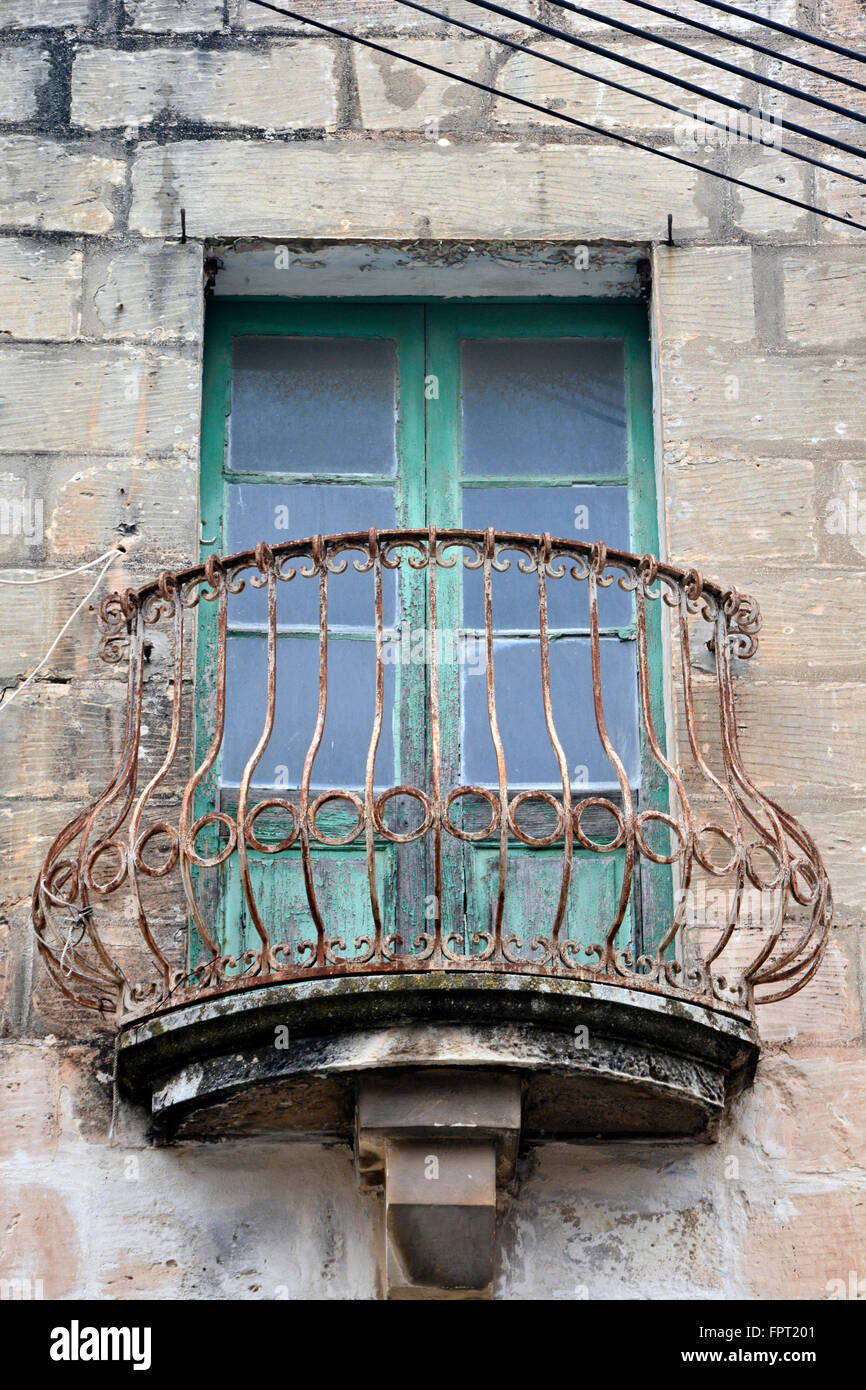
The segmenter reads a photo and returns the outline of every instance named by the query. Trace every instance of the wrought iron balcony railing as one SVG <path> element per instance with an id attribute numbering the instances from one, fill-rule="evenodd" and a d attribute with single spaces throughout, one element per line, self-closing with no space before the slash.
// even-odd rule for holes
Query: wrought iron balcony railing
<path id="1" fill-rule="evenodd" d="M 543 536 L 433 529 L 317 536 L 218 559 L 104 600 L 102 657 L 129 665 L 125 726 L 118 768 L 103 792 L 58 835 L 47 854 L 33 895 L 32 918 L 46 967 L 67 996 L 126 1020 L 231 991 L 320 976 L 461 970 L 522 973 L 600 982 L 687 1000 L 748 1018 L 755 1003 L 783 999 L 803 986 L 818 968 L 830 925 L 831 896 L 821 857 L 810 835 L 749 777 L 738 746 L 732 666 L 755 652 L 760 616 L 753 600 L 656 559 Z M 364 771 L 353 786 L 339 786 L 316 767 L 340 753 L 326 737 L 333 684 L 328 657 L 339 637 L 328 606 L 347 582 L 364 587 L 369 715 L 364 716 L 360 678 L 354 740 Z M 460 679 L 441 643 L 446 617 L 467 634 L 460 585 L 478 584 L 478 686 L 492 777 L 469 783 L 452 749 L 460 724 Z M 265 771 L 281 753 L 285 703 L 296 698 L 304 666 L 279 646 L 294 620 L 280 604 L 302 592 L 308 670 L 319 672 L 295 787 Z M 243 711 L 227 675 L 237 595 L 260 605 L 261 715 L 240 754 L 235 733 Z M 532 601 L 535 626 L 518 634 L 531 656 L 532 678 L 508 695 L 508 730 L 501 721 L 507 638 L 497 626 L 498 587 L 506 580 Z M 557 780 L 535 785 L 509 775 L 510 735 L 533 699 Z M 582 615 L 569 625 L 583 644 L 587 687 L 551 676 L 565 599 Z M 397 612 L 421 621 L 428 636 L 421 670 L 388 667 Z M 595 744 L 606 773 L 577 778 L 562 720 Z M 609 592 L 625 595 L 632 621 L 612 632 L 601 609 Z M 607 677 L 608 643 L 627 647 L 628 661 Z M 248 691 L 257 664 L 239 652 Z M 632 738 L 637 760 L 616 744 Z"/>

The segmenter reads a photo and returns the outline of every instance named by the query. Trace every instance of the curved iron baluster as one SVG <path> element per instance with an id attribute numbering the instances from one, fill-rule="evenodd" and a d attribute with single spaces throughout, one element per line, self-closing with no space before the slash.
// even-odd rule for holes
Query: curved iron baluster
<path id="1" fill-rule="evenodd" d="M 577 541 L 513 533 L 429 528 L 361 532 L 286 542 L 219 558 L 108 599 L 100 606 L 103 659 L 113 664 L 129 652 L 121 757 L 105 789 L 52 841 L 33 895 L 32 918 L 41 954 L 60 990 L 79 1003 L 129 1016 L 267 981 L 396 970 L 440 968 L 521 972 L 593 980 L 691 999 L 747 1017 L 753 1004 L 787 998 L 815 975 L 827 939 L 833 903 L 824 867 L 812 837 L 749 777 L 737 740 L 731 655 L 752 656 L 761 619 L 752 600 L 667 563 Z M 362 788 L 327 791 L 311 801 L 313 769 L 324 735 L 328 694 L 328 576 L 346 571 L 348 551 L 359 552 L 353 568 L 373 575 L 376 642 L 375 707 Z M 496 787 L 442 786 L 437 570 L 455 566 L 462 550 L 465 569 L 481 571 L 484 603 L 487 719 L 497 765 Z M 493 627 L 493 571 L 505 571 L 510 550 L 537 591 L 540 670 L 545 727 L 563 782 L 561 803 L 547 791 L 521 791 L 509 802 L 504 748 L 496 705 Z M 428 695 L 431 738 L 430 786 L 393 786 L 375 796 L 375 767 L 384 721 L 383 574 L 405 565 L 427 572 L 430 637 Z M 252 779 L 274 733 L 277 689 L 277 584 L 298 577 L 319 580 L 319 691 L 315 726 L 305 759 L 297 807 L 276 796 L 250 807 Z M 607 798 L 590 797 L 573 807 L 567 761 L 555 724 L 551 693 L 548 582 L 566 571 L 588 586 L 594 717 L 603 750 L 618 779 L 623 811 Z M 243 772 L 234 820 L 215 807 L 193 820 L 195 799 L 211 781 L 226 736 L 226 656 L 229 594 L 241 592 L 249 569 L 251 590 L 267 588 L 267 698 L 263 727 Z M 597 589 L 612 584 L 617 569 L 621 588 L 635 593 L 639 711 L 648 751 L 675 797 L 670 815 L 651 809 L 636 815 L 625 769 L 606 728 Z M 661 599 L 670 612 L 679 643 L 686 747 L 705 785 L 726 806 L 732 829 L 693 813 L 685 780 L 657 733 L 651 707 L 646 604 Z M 181 760 L 186 725 L 183 709 L 185 613 L 203 601 L 217 605 L 213 723 L 175 814 L 147 823 L 149 811 Z M 550 935 L 531 941 L 532 960 L 517 954 L 517 938 L 503 938 L 510 834 L 532 848 L 563 840 L 562 874 Z M 386 935 L 376 873 L 377 844 L 405 844 L 431 836 L 437 918 L 430 933 L 418 933 L 403 952 L 400 934 Z M 498 837 L 498 860 L 488 919 L 471 937 L 476 951 L 460 952 L 458 936 L 442 939 L 442 830 L 469 844 Z M 343 937 L 328 938 L 314 883 L 310 841 L 345 845 L 363 835 L 373 928 L 347 955 Z M 562 931 L 571 886 L 574 836 L 583 847 L 604 854 L 624 847 L 624 872 L 617 908 L 603 943 L 586 949 L 599 963 L 581 965 Z M 300 941 L 295 960 L 288 941 L 274 944 L 253 890 L 248 849 L 276 855 L 298 844 L 314 940 Z M 145 630 L 169 616 L 173 644 L 171 715 L 160 765 L 137 794 L 145 671 Z M 680 873 L 671 921 L 663 923 L 654 954 L 635 961 L 615 941 L 633 895 L 636 850 Z M 245 951 L 240 975 L 197 896 L 193 867 L 224 868 L 234 856 L 260 949 Z M 780 901 L 771 932 L 752 961 L 729 981 L 718 969 L 742 915 L 746 883 L 766 886 L 755 859 L 763 849 L 774 859 Z M 672 945 L 685 937 L 686 903 L 698 866 L 712 877 L 734 877 L 734 892 L 723 928 L 691 965 L 664 959 Z M 187 911 L 188 950 L 197 935 L 209 959 L 179 970 L 157 938 L 144 903 L 144 878 L 166 878 L 178 863 Z M 722 769 L 714 773 L 699 743 L 695 714 L 688 621 L 700 613 L 712 624 Z M 126 955 L 110 949 L 100 925 L 102 910 L 128 891 L 139 952 L 153 978 L 133 979 Z M 388 801 L 408 795 L 422 805 L 422 822 L 411 831 L 390 830 L 383 819 Z M 355 809 L 358 823 L 346 834 L 328 835 L 315 821 L 325 802 L 343 800 Z M 531 837 L 518 822 L 519 807 L 534 797 L 556 814 L 554 833 Z M 277 806 L 291 815 L 290 832 L 278 843 L 258 841 L 253 828 L 259 815 Z M 595 804 L 614 814 L 616 836 L 603 844 L 587 839 L 580 817 Z M 452 806 L 468 795 L 487 802 L 490 822 L 470 831 L 451 818 Z M 644 826 L 655 817 L 677 841 L 676 853 L 655 852 L 645 839 Z M 228 834 L 213 853 L 196 851 L 196 838 L 206 830 Z M 729 847 L 728 863 L 716 863 L 705 841 L 714 833 Z M 796 905 L 808 918 L 786 945 L 782 932 Z M 159 865 L 147 862 L 146 847 L 161 834 L 169 845 Z"/>

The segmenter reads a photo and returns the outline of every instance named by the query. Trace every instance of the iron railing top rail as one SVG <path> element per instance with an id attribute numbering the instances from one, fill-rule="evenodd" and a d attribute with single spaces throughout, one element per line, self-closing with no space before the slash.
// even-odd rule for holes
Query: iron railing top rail
<path id="1" fill-rule="evenodd" d="M 652 556 L 642 556 L 598 542 L 587 542 L 545 534 L 498 531 L 492 528 L 480 529 L 426 527 L 410 528 L 371 529 L 306 537 L 267 544 L 265 548 L 276 560 L 314 556 L 318 545 L 333 555 L 343 550 L 368 549 L 371 543 L 386 550 L 391 546 L 412 543 L 427 545 L 431 538 L 445 547 L 465 543 L 478 547 L 492 543 L 501 548 L 548 545 L 551 553 L 580 556 L 588 562 L 603 554 L 605 564 L 632 571 L 643 565 L 674 583 L 689 582 L 692 587 L 722 603 L 738 592 L 704 576 L 695 568 L 684 568 Z M 228 571 L 257 567 L 262 548 L 261 542 L 258 546 L 224 556 L 214 556 L 184 570 L 166 572 L 136 589 L 127 589 L 122 596 L 129 603 L 140 605 L 164 591 L 166 574 L 175 585 L 188 586 L 206 579 L 211 562 Z M 754 616 L 754 631 L 760 630 L 761 620 L 758 604 L 751 596 L 742 595 L 739 602 L 748 606 Z"/>
<path id="2" fill-rule="evenodd" d="M 594 543 L 520 533 L 432 528 L 359 531 L 266 545 L 200 563 L 102 601 L 103 659 L 129 658 L 125 722 L 118 768 L 103 792 L 54 839 L 34 890 L 32 916 L 41 952 L 56 983 L 72 999 L 125 1018 L 147 1015 L 207 997 L 279 982 L 319 977 L 433 970 L 502 971 L 596 981 L 683 999 L 748 1018 L 755 1004 L 785 998 L 808 983 L 820 964 L 833 913 L 829 884 L 819 851 L 808 832 L 749 777 L 739 748 L 731 657 L 754 655 L 761 618 L 754 600 L 686 568 Z M 462 785 L 442 749 L 437 643 L 424 676 L 428 739 L 425 765 L 414 781 L 380 790 L 374 776 L 383 723 L 383 573 L 406 566 L 424 586 L 426 622 L 438 634 L 439 572 L 457 567 L 483 586 L 486 716 L 498 774 L 490 785 Z M 314 777 L 328 711 L 329 585 L 350 562 L 372 585 L 374 642 L 369 644 L 376 704 L 370 729 L 357 734 L 367 759 L 363 786 L 323 787 Z M 538 677 L 532 680 L 561 785 L 514 792 L 497 711 L 493 597 L 499 577 L 514 565 L 536 594 Z M 294 798 L 256 791 L 253 777 L 274 734 L 278 697 L 277 589 L 292 578 L 318 581 L 318 712 Z M 591 679 L 585 718 L 608 761 L 610 793 L 580 794 L 557 728 L 551 680 L 548 590 L 568 578 L 586 586 Z M 260 636 L 268 641 L 263 724 L 229 808 L 221 799 L 219 768 L 225 740 L 229 596 L 242 592 L 247 581 L 267 605 Z M 649 795 L 633 786 L 606 720 L 598 595 L 615 585 L 633 597 L 634 701 Z M 423 841 L 433 915 L 404 923 L 392 881 L 384 882 L 378 855 L 398 857 Z M 351 845 L 367 897 L 355 923 L 332 910 L 322 876 Z M 147 656 L 157 629 L 170 636 L 168 696 L 170 712 L 143 715 L 145 690 L 153 701 Z M 514 903 L 515 857 L 538 851 L 538 874 L 556 864 L 556 884 L 539 890 L 530 913 Z M 482 884 L 474 854 L 489 854 L 488 897 L 465 909 L 448 887 L 448 864 Z M 578 889 L 607 855 L 615 885 L 598 921 L 589 919 Z M 276 912 L 259 876 L 262 864 L 296 876 L 298 889 L 289 907 Z M 202 599 L 210 616 L 210 637 L 194 680 L 187 623 Z M 715 706 L 715 767 L 698 730 L 696 682 Z M 671 693 L 668 731 L 651 690 L 651 666 L 664 658 Z M 668 658 L 650 657 L 648 632 L 660 632 L 664 612 L 671 622 Z M 721 912 L 712 917 L 694 906 L 714 885 L 723 885 Z M 207 686 L 210 712 L 196 723 L 189 688 Z M 394 802 L 421 807 L 415 825 L 393 825 Z M 264 814 L 289 820 L 268 837 Z M 712 662 L 695 667 L 697 645 L 714 653 Z M 483 812 L 480 825 L 465 815 L 472 803 Z M 548 819 L 528 825 L 532 806 Z M 327 819 L 342 802 L 342 823 Z"/>

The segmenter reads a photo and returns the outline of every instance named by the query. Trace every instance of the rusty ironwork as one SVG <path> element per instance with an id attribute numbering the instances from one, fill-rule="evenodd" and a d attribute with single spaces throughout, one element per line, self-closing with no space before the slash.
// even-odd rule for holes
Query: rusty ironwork
<path id="1" fill-rule="evenodd" d="M 754 1004 L 787 998 L 817 971 L 831 923 L 831 891 L 818 849 L 807 831 L 753 781 L 741 757 L 734 703 L 734 663 L 754 655 L 761 619 L 755 600 L 657 559 L 549 536 L 430 528 L 318 536 L 219 558 L 102 601 L 102 658 L 112 664 L 128 658 L 125 724 L 119 766 L 103 792 L 58 835 L 48 851 L 33 895 L 32 918 L 42 956 L 55 981 L 69 998 L 124 1019 L 159 1012 L 197 999 L 278 982 L 332 975 L 447 970 L 533 973 L 648 991 L 750 1017 Z M 443 785 L 438 626 L 440 571 L 482 572 L 487 716 L 497 771 L 495 785 Z M 376 706 L 371 729 L 357 734 L 367 747 L 364 786 L 316 790 L 315 773 L 328 704 L 329 587 L 350 563 L 370 580 Z M 495 577 L 512 567 L 537 588 L 539 677 L 545 727 L 559 772 L 560 789 L 513 790 L 497 715 L 494 628 Z M 383 578 L 408 566 L 423 585 L 431 642 L 425 689 L 429 732 L 426 779 L 377 791 L 375 772 L 384 719 Z M 319 688 L 315 723 L 295 798 L 256 794 L 253 776 L 273 738 L 277 705 L 277 589 L 287 583 L 318 587 Z M 592 670 L 592 719 L 618 791 L 578 795 L 557 730 L 551 687 L 547 597 L 551 584 L 586 585 Z M 226 730 L 228 599 L 246 586 L 264 595 L 267 614 L 267 685 L 264 723 L 230 810 L 221 802 L 216 770 Z M 600 643 L 599 592 L 616 583 L 634 598 L 638 710 L 644 751 L 664 791 L 663 803 L 641 804 L 607 727 Z M 422 842 L 429 846 L 435 915 L 420 928 L 390 930 L 375 866 L 378 849 Z M 345 923 L 331 920 L 317 890 L 314 849 L 362 844 L 372 929 L 347 948 Z M 489 913 L 459 934 L 442 924 L 443 857 L 449 839 L 469 854 L 478 843 L 499 852 Z M 621 882 L 614 910 L 597 940 L 580 943 L 564 927 L 570 888 L 583 854 L 620 856 Z M 515 848 L 560 853 L 559 896 L 538 906 L 549 918 L 526 923 L 523 939 L 506 925 L 509 860 Z M 275 864 L 288 856 L 301 865 L 306 902 L 303 921 L 268 912 L 254 885 L 249 851 Z M 628 924 L 642 866 L 670 875 L 670 918 L 655 926 L 652 948 L 640 947 Z M 210 873 L 235 860 L 254 944 L 229 951 Z M 193 615 L 201 602 L 216 606 L 216 650 L 199 656 L 198 682 L 212 681 L 211 716 L 197 743 L 191 691 L 195 683 Z M 652 709 L 648 629 L 667 632 L 668 730 L 657 729 Z M 710 923 L 692 910 L 698 888 L 725 884 L 722 918 Z M 696 715 L 696 682 L 715 707 L 714 767 Z M 415 801 L 420 819 L 414 827 L 388 825 L 385 812 L 394 799 Z M 169 692 L 170 709 L 143 722 L 144 694 L 156 680 Z M 550 822 L 532 831 L 518 811 L 529 804 L 545 808 Z M 483 823 L 469 826 L 461 812 L 472 801 L 483 806 Z M 340 806 L 349 826 L 323 826 L 324 811 Z M 773 904 L 757 929 L 751 924 L 756 896 Z M 283 816 L 282 832 L 265 836 L 260 820 Z M 157 674 L 148 657 L 155 650 L 169 655 Z M 613 828 L 602 838 L 596 822 L 607 815 Z"/>

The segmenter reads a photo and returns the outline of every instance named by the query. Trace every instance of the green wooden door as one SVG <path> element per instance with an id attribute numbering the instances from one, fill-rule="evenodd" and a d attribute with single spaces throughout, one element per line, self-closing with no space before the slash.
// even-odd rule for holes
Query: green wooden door
<path id="1" fill-rule="evenodd" d="M 208 321 L 202 492 L 202 555 L 313 534 L 394 526 L 487 527 L 604 541 L 643 553 L 657 548 L 648 337 L 644 307 L 637 304 L 305 303 L 213 301 Z M 442 894 L 438 894 L 428 842 L 376 846 L 376 877 L 385 928 L 408 944 L 441 913 L 443 932 L 469 951 L 482 948 L 497 898 L 498 844 L 444 835 Z M 562 794 L 562 769 L 553 763 L 540 703 L 537 596 L 530 578 L 518 575 L 515 558 L 494 587 L 494 670 L 509 765 L 509 793 L 533 787 Z M 467 783 L 496 787 L 486 720 L 483 632 L 477 573 L 458 566 L 438 571 L 438 627 L 454 637 L 440 666 L 442 791 Z M 364 785 L 363 672 L 372 668 L 373 629 L 365 599 L 346 588 L 329 610 L 329 692 L 336 729 L 313 791 Z M 306 745 L 316 680 L 316 607 L 296 592 L 278 613 L 278 705 L 282 712 L 253 789 L 257 797 L 290 797 L 297 787 L 298 755 Z M 248 594 L 230 604 L 226 734 L 221 759 L 199 791 L 200 802 L 235 813 L 240 773 L 261 722 L 266 635 Z M 566 729 L 571 799 L 611 793 L 610 770 L 600 758 L 586 704 L 588 661 L 587 619 L 573 600 L 550 592 L 550 679 Z M 429 785 L 429 665 L 399 659 L 388 667 L 387 728 L 376 766 L 376 785 Z M 640 742 L 634 671 L 634 615 L 631 597 L 618 591 L 599 609 L 606 681 L 619 692 L 613 721 L 626 744 L 630 780 L 641 803 L 664 806 L 664 792 Z M 363 842 L 314 848 L 313 871 L 323 912 L 349 957 L 372 929 Z M 561 848 L 538 849 L 512 839 L 503 932 L 529 945 L 562 892 Z M 579 853 L 563 905 L 564 931 L 576 941 L 596 940 L 618 897 L 623 855 Z M 250 854 L 251 884 L 271 922 L 282 922 L 300 961 L 308 929 L 307 893 L 296 852 Z M 410 642 L 429 625 L 427 575 L 404 565 L 384 603 L 390 636 Z M 211 890 L 227 948 L 237 954 L 255 943 L 234 855 Z M 200 618 L 200 746 L 205 747 L 213 694 L 208 653 L 215 639 L 215 612 L 203 603 Z M 655 869 L 642 888 L 654 919 L 664 919 L 666 883 Z M 352 817 L 336 804 L 322 806 L 318 824 L 337 841 Z M 467 797 L 453 806 L 452 823 L 471 832 L 484 804 Z M 526 836 L 545 838 L 545 804 L 527 802 L 523 812 Z M 259 839 L 280 842 L 279 818 L 261 817 Z M 656 727 L 663 728 L 660 683 L 652 691 Z M 622 933 L 650 944 L 639 920 Z M 394 802 L 394 826 L 413 811 Z"/>
<path id="2" fill-rule="evenodd" d="M 213 304 L 208 324 L 202 499 L 203 551 L 235 552 L 257 544 L 316 534 L 424 524 L 424 316 L 422 307 L 224 301 Z M 335 788 L 363 787 L 371 714 L 375 632 L 367 585 L 348 566 L 346 574 L 331 578 L 328 624 L 328 719 L 308 794 L 310 805 Z M 298 804 L 303 763 L 316 717 L 320 654 L 317 586 L 300 578 L 280 588 L 277 618 L 277 715 L 274 732 L 252 782 L 252 800 L 283 799 Z M 266 677 L 265 608 L 249 589 L 229 602 L 227 653 L 226 736 L 203 801 L 236 815 L 242 771 L 261 727 Z M 289 940 L 288 962 L 310 964 L 310 908 L 299 848 L 270 856 L 286 832 L 285 818 L 276 811 L 262 815 L 255 828 L 264 851 L 249 853 L 250 886 L 275 939 Z M 349 844 L 315 844 L 312 853 L 312 889 L 330 933 L 346 942 L 336 953 L 350 958 L 373 931 L 364 837 Z M 423 691 L 421 673 L 394 663 L 387 668 L 385 720 L 376 765 L 376 787 L 423 781 Z M 396 932 L 398 920 L 422 915 L 425 887 L 422 847 L 381 843 L 375 849 L 375 871 L 385 934 Z M 221 918 L 224 947 L 239 958 L 257 943 L 237 856 L 231 856 L 211 892 L 211 909 Z M 422 576 L 405 567 L 385 580 L 384 619 L 389 630 L 425 623 Z M 318 811 L 317 827 L 336 842 L 352 831 L 352 814 L 344 802 L 327 802 Z M 206 654 L 215 641 L 215 615 L 202 603 L 200 639 Z M 202 681 L 202 700 L 212 709 L 212 693 Z M 203 742 L 210 721 L 199 720 Z"/>
<path id="3" fill-rule="evenodd" d="M 431 305 L 427 315 L 427 415 L 427 522 L 604 542 L 639 553 L 657 552 L 648 330 L 643 306 L 638 304 Z M 526 844 L 511 834 L 500 931 L 529 960 L 533 935 L 550 933 L 551 923 L 561 913 L 561 934 L 582 945 L 603 939 L 621 895 L 624 850 L 601 854 L 575 848 L 574 862 L 564 883 L 562 844 L 542 845 L 555 826 L 553 807 L 531 797 L 520 812 Z M 532 577 L 518 575 L 519 552 L 513 553 L 510 573 L 493 576 L 493 662 L 498 730 L 504 747 L 509 797 L 534 787 L 562 800 L 564 778 L 543 714 L 537 592 Z M 550 627 L 548 648 L 553 711 L 572 801 L 603 797 L 621 805 L 613 770 L 602 753 L 593 716 L 586 596 L 567 581 L 546 585 Z M 616 735 L 638 805 L 665 807 L 665 790 L 641 740 L 635 669 L 634 599 L 616 586 L 599 594 L 601 666 L 609 726 Z M 443 669 L 442 682 L 444 745 L 443 786 L 473 784 L 495 790 L 497 777 L 486 698 L 485 663 L 466 660 Z M 454 933 L 466 951 L 485 950 L 496 922 L 500 854 L 496 839 L 473 843 L 446 837 L 442 895 L 443 931 Z M 471 654 L 484 639 L 481 573 L 460 568 L 442 573 L 439 621 L 459 629 Z M 669 879 L 650 864 L 637 903 L 645 902 L 660 925 L 670 902 Z M 659 934 L 635 919 L 631 905 L 620 936 L 641 949 Z M 590 807 L 584 829 L 598 845 L 611 838 L 611 818 Z M 657 680 L 652 693 L 656 726 L 663 729 L 661 686 Z M 459 806 L 467 820 L 473 810 L 469 798 Z"/>

